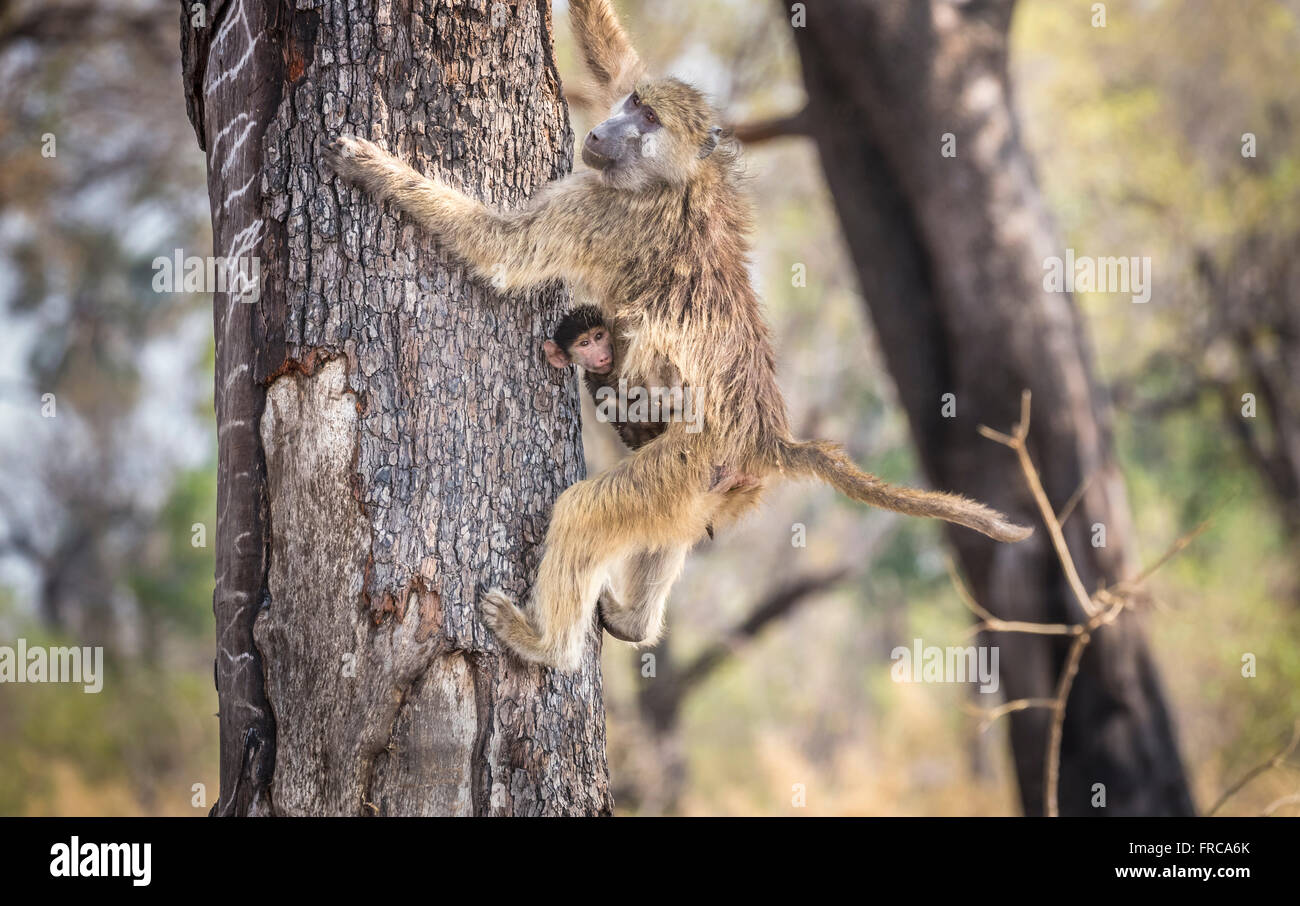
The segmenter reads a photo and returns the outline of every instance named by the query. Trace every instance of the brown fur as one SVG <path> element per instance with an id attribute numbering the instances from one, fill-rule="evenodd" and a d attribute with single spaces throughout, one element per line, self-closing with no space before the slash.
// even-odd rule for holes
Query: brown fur
<path id="1" fill-rule="evenodd" d="M 704 430 L 692 434 L 676 421 L 613 469 L 567 488 L 555 504 L 527 613 L 497 589 L 483 596 L 483 616 L 507 645 L 526 660 L 568 670 L 577 669 L 598 600 L 607 625 L 619 636 L 645 642 L 658 636 L 665 599 L 688 550 L 711 523 L 732 521 L 759 501 L 763 485 L 727 494 L 710 493 L 714 463 L 760 479 L 815 477 L 855 499 L 903 513 L 947 519 L 1003 541 L 1021 540 L 1032 531 L 975 502 L 955 495 L 893 487 L 859 470 L 836 445 L 793 440 L 778 383 L 770 334 L 747 273 L 752 210 L 740 189 L 736 150 L 728 141 L 715 148 L 717 115 L 697 90 L 676 79 L 647 80 L 607 0 L 572 0 L 575 31 L 593 75 L 608 98 L 617 98 L 629 83 L 662 123 L 651 153 L 620 171 L 581 171 L 553 183 L 518 211 L 496 212 L 443 183 L 426 178 L 365 140 L 341 136 L 328 151 L 335 170 L 392 202 L 438 238 L 445 248 L 508 292 L 563 278 L 597 301 L 625 340 L 617 370 L 634 385 L 651 386 L 664 361 L 671 364 L 695 394 Z"/>
<path id="2" fill-rule="evenodd" d="M 643 420 L 625 420 L 612 416 L 608 422 L 615 430 L 621 440 L 629 450 L 635 450 L 662 434 L 666 427 L 665 421 Z M 601 397 L 597 395 L 606 388 L 617 394 L 621 374 L 615 370 L 605 374 L 596 374 L 589 371 L 583 373 L 583 379 L 587 389 L 593 400 L 599 401 Z"/>
<path id="3" fill-rule="evenodd" d="M 617 100 L 628 94 L 644 73 L 644 67 L 617 18 L 606 0 L 570 0 L 570 11 L 572 28 L 591 80 L 581 95 L 589 101 L 589 105 L 603 113 Z"/>

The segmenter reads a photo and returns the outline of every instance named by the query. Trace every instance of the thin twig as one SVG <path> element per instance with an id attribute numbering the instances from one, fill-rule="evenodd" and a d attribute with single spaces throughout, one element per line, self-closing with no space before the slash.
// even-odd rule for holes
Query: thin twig
<path id="1" fill-rule="evenodd" d="M 969 628 L 966 635 L 973 635 L 983 631 L 1019 632 L 1033 634 L 1060 635 L 1077 635 L 1084 630 L 1082 626 L 1065 624 L 1047 624 L 1022 621 L 1008 621 L 997 617 L 976 602 L 971 592 L 964 582 L 950 558 L 946 562 L 948 573 L 962 603 L 980 618 L 980 622 Z"/>
<path id="2" fill-rule="evenodd" d="M 1080 624 L 1051 624 L 1001 620 L 979 604 L 949 561 L 949 571 L 961 602 L 981 620 L 971 631 L 984 630 L 1074 636 L 1053 699 L 1016 699 L 996 708 L 975 711 L 985 717 L 980 729 L 985 729 L 999 717 L 1032 708 L 1047 708 L 1052 712 L 1044 765 L 1044 803 L 1047 816 L 1059 817 L 1059 792 L 1062 742 L 1067 703 L 1085 651 L 1097 630 L 1116 621 L 1123 611 L 1145 593 L 1139 588 L 1156 570 L 1185 547 L 1209 525 L 1209 519 L 1175 542 L 1163 556 L 1135 577 L 1089 595 L 1083 585 L 1061 527 L 1084 494 L 1092 479 L 1085 479 L 1058 515 L 1054 512 L 1028 450 L 1031 394 L 1027 389 L 1022 395 L 1020 420 L 1009 435 L 981 425 L 978 430 L 984 436 L 1014 450 L 1026 482 L 1047 527 L 1057 558 L 1086 619 Z M 1261 770 L 1286 757 L 1286 752 L 1247 777 L 1241 785 Z M 1297 744 L 1294 738 L 1287 752 Z M 1300 721 L 1296 733 L 1300 738 Z"/>
<path id="3" fill-rule="evenodd" d="M 1057 523 L 1064 524 L 1092 483 L 1095 473 L 1088 475 L 1081 483 L 1057 516 Z"/>
<path id="4" fill-rule="evenodd" d="M 1025 698 L 1012 700 L 993 708 L 982 709 L 968 703 L 963 704 L 964 710 L 976 716 L 983 718 L 979 726 L 980 733 L 987 730 L 997 719 L 1008 714 L 1036 708 L 1055 708 L 1057 700 L 1049 698 Z"/>
<path id="5" fill-rule="evenodd" d="M 1300 720 L 1296 720 L 1290 740 L 1280 752 L 1248 771 L 1241 779 L 1222 794 L 1218 800 L 1206 813 L 1207 817 L 1212 815 L 1232 797 L 1258 776 L 1283 764 L 1295 750 L 1300 741 Z"/>
<path id="6" fill-rule="evenodd" d="M 1268 817 L 1283 806 L 1290 804 L 1300 804 L 1300 793 L 1295 793 L 1284 796 L 1269 804 L 1261 813 L 1261 817 Z"/>
<path id="7" fill-rule="evenodd" d="M 1097 608 L 1080 579 L 1054 511 L 1043 487 L 1036 468 L 1032 463 L 1026 442 L 1029 426 L 1031 394 L 1028 389 L 1022 392 L 1021 414 L 1020 421 L 1015 427 L 1012 437 L 982 425 L 977 429 L 985 436 L 1009 447 L 1015 451 L 1019 460 L 1022 472 L 1048 529 L 1060 563 L 1076 599 L 1085 614 L 1092 617 Z"/>
<path id="8" fill-rule="evenodd" d="M 1048 752 L 1045 759 L 1045 774 L 1044 778 L 1045 806 L 1048 817 L 1059 817 L 1059 783 L 1060 754 L 1066 705 L 1084 650 L 1091 640 L 1091 634 L 1085 633 L 1075 639 L 1071 647 L 1065 668 L 1060 679 L 1055 700 L 1049 734 Z"/>
<path id="9" fill-rule="evenodd" d="M 1184 549 L 1210 526 L 1213 518 L 1213 514 L 1203 521 L 1190 532 L 1177 539 L 1160 557 L 1136 576 L 1125 584 L 1133 586 L 1141 585 L 1153 574 Z"/>

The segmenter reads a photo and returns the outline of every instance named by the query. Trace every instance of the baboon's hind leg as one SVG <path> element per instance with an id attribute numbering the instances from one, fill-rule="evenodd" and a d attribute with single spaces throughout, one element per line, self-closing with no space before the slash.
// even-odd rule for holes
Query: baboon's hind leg
<path id="1" fill-rule="evenodd" d="M 567 672 L 578 669 L 610 564 L 631 556 L 634 579 L 626 583 L 630 611 L 643 616 L 630 617 L 630 625 L 621 624 L 622 611 L 614 617 L 626 634 L 644 639 L 662 618 L 662 599 L 679 572 L 686 549 L 703 534 L 712 506 L 705 493 L 708 465 L 695 465 L 675 448 L 655 440 L 604 474 L 569 486 L 557 499 L 544 542 L 544 551 L 526 610 L 520 609 L 505 595 L 494 591 L 481 598 L 483 617 L 506 645 L 528 661 L 552 666 Z M 631 551 L 651 547 L 676 552 L 641 563 Z M 654 587 L 638 592 L 652 578 Z"/>
<path id="2" fill-rule="evenodd" d="M 542 559 L 528 610 L 521 609 L 503 590 L 493 588 L 480 597 L 480 609 L 485 621 L 501 641 L 526 661 L 567 671 L 577 670 L 580 665 L 586 637 L 592 626 L 592 619 L 604 572 L 584 557 L 579 565 L 549 552 Z"/>
<path id="3" fill-rule="evenodd" d="M 618 580 L 617 592 L 608 587 L 602 591 L 599 601 L 601 617 L 606 630 L 615 638 L 637 644 L 653 644 L 662 632 L 666 599 L 682 569 L 688 549 L 685 544 L 656 549 L 638 551 L 629 557 L 614 578 Z"/>
<path id="4" fill-rule="evenodd" d="M 530 661 L 541 662 L 541 636 L 532 625 L 527 616 L 501 588 L 492 588 L 480 597 L 480 608 L 484 619 L 501 641 Z"/>

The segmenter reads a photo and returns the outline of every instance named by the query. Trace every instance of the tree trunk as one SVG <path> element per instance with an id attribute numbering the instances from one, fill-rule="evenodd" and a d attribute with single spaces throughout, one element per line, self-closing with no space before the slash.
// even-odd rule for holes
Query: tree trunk
<path id="1" fill-rule="evenodd" d="M 215 254 L 260 256 L 261 289 L 254 305 L 215 293 L 219 493 L 216 553 L 217 681 L 221 704 L 221 792 L 213 814 L 358 815 L 606 814 L 611 811 L 597 640 L 577 675 L 530 668 L 508 659 L 477 618 L 477 593 L 492 584 L 521 595 L 537 563 L 552 501 L 582 474 L 577 387 L 552 375 L 539 353 L 543 335 L 568 301 L 558 288 L 503 299 L 435 251 L 434 241 L 330 174 L 320 163 L 320 145 L 341 131 L 365 136 L 487 202 L 510 206 L 569 169 L 573 144 L 552 51 L 549 4 L 368 0 L 213 0 L 204 27 L 191 25 L 190 3 L 182 3 L 185 88 L 192 121 L 207 155 Z"/>
<path id="2" fill-rule="evenodd" d="M 1300 237 L 1291 231 L 1276 235 L 1248 234 L 1231 247 L 1226 266 L 1217 266 L 1209 253 L 1199 253 L 1197 269 L 1210 298 L 1208 318 L 1195 320 L 1209 322 L 1188 340 L 1206 349 L 1224 341 L 1235 354 L 1235 367 L 1227 375 L 1203 373 L 1209 370 L 1195 363 L 1182 363 L 1186 373 L 1180 382 L 1185 402 L 1196 403 L 1207 389 L 1218 398 L 1225 428 L 1235 439 L 1269 491 L 1285 532 L 1293 544 L 1300 543 L 1300 265 L 1294 256 Z M 1249 392 L 1259 408 L 1255 416 L 1243 418 L 1243 402 Z M 1183 358 L 1180 350 L 1172 355 Z"/>
<path id="3" fill-rule="evenodd" d="M 924 468 L 935 487 L 968 493 L 1024 521 L 1036 513 L 1012 453 L 976 434 L 979 422 L 1006 431 L 1016 422 L 1022 388 L 1033 391 L 1031 454 L 1057 512 L 1087 478 L 1091 483 L 1064 529 L 1084 584 L 1088 590 L 1129 576 L 1131 533 L 1124 486 L 1113 454 L 1107 404 L 1097 389 L 1080 319 L 1071 296 L 1043 291 L 1043 260 L 1062 254 L 1017 132 L 1007 68 L 1007 37 L 1014 4 L 1008 0 L 974 3 L 826 0 L 808 6 L 806 27 L 793 28 L 808 94 L 807 127 L 816 142 L 877 334 L 915 436 Z M 1166 706 L 1137 618 L 1128 613 L 1089 645 L 1068 705 L 1061 760 L 1061 814 L 1186 814 L 1193 808 Z M 1076 622 L 1081 618 L 1044 530 L 1019 545 L 998 545 L 973 532 L 949 528 L 949 535 L 979 601 L 1003 619 Z M 1000 634 L 988 641 L 1001 647 L 1002 685 L 1007 698 L 1051 697 L 1062 669 L 1067 642 L 1039 636 Z M 1011 716 L 1011 738 L 1025 813 L 1042 814 L 1049 712 L 1035 709 Z M 943 417 L 941 396 L 955 393 L 956 418 Z M 1090 544 L 1094 524 L 1106 525 L 1106 547 Z M 1094 808 L 1094 784 L 1104 784 L 1106 809 Z M 955 136 L 956 157 L 941 154 L 945 133 Z"/>

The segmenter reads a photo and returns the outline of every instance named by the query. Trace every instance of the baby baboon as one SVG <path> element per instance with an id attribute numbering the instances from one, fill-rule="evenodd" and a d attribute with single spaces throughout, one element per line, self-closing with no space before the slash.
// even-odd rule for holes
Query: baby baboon
<path id="1" fill-rule="evenodd" d="M 594 306 L 584 305 L 573 309 L 563 318 L 550 339 L 545 341 L 543 349 L 549 363 L 560 370 L 575 363 L 583 367 L 583 379 L 588 391 L 598 406 L 598 414 L 613 409 L 613 415 L 604 419 L 612 425 L 627 448 L 634 451 L 661 434 L 674 413 L 665 411 L 660 418 L 630 417 L 628 412 L 617 407 L 605 407 L 604 403 L 615 397 L 622 376 L 618 368 L 618 342 L 600 310 Z M 714 465 L 709 491 L 717 493 L 738 492 L 754 489 L 757 480 L 724 466 Z M 705 526 L 709 537 L 714 538 L 713 525 Z M 681 387 L 656 389 L 673 390 L 680 394 Z"/>
<path id="2" fill-rule="evenodd" d="M 544 349 L 548 362 L 556 368 L 564 368 L 573 362 L 583 367 L 583 380 L 594 401 L 600 403 L 608 394 L 616 393 L 621 375 L 616 356 L 617 341 L 600 310 L 594 306 L 584 305 L 573 309 L 563 318 L 551 338 L 545 342 Z M 622 418 L 615 407 L 615 416 L 608 419 L 627 448 L 633 451 L 663 433 L 667 422 L 662 419 Z"/>
<path id="3" fill-rule="evenodd" d="M 701 411 L 701 431 L 675 420 L 615 468 L 569 487 L 556 501 L 527 611 L 495 588 L 480 600 L 484 618 L 508 647 L 527 660 L 567 670 L 577 669 L 598 602 L 606 624 L 628 639 L 651 641 L 661 627 L 664 602 L 690 547 L 711 523 L 732 519 L 757 503 L 767 479 L 812 478 L 827 482 L 854 499 L 910 515 L 940 518 L 975 529 L 999 541 L 1018 541 L 1032 533 L 987 507 L 957 495 L 894 487 L 862 471 L 833 443 L 793 439 L 777 381 L 771 339 L 747 270 L 752 212 L 741 190 L 737 151 L 721 134 L 718 115 L 698 91 L 675 78 L 649 79 L 606 0 L 571 0 L 570 8 L 580 48 L 595 81 L 596 100 L 613 113 L 586 136 L 581 156 L 590 168 L 556 181 L 516 211 L 494 211 L 442 182 L 422 176 L 369 141 L 343 136 L 326 153 L 336 171 L 401 209 L 480 275 L 509 292 L 563 278 L 596 301 L 627 342 L 619 370 L 633 384 L 651 387 L 665 362 L 675 369 Z M 713 494 L 712 470 L 717 466 L 758 480 L 747 491 Z"/>

